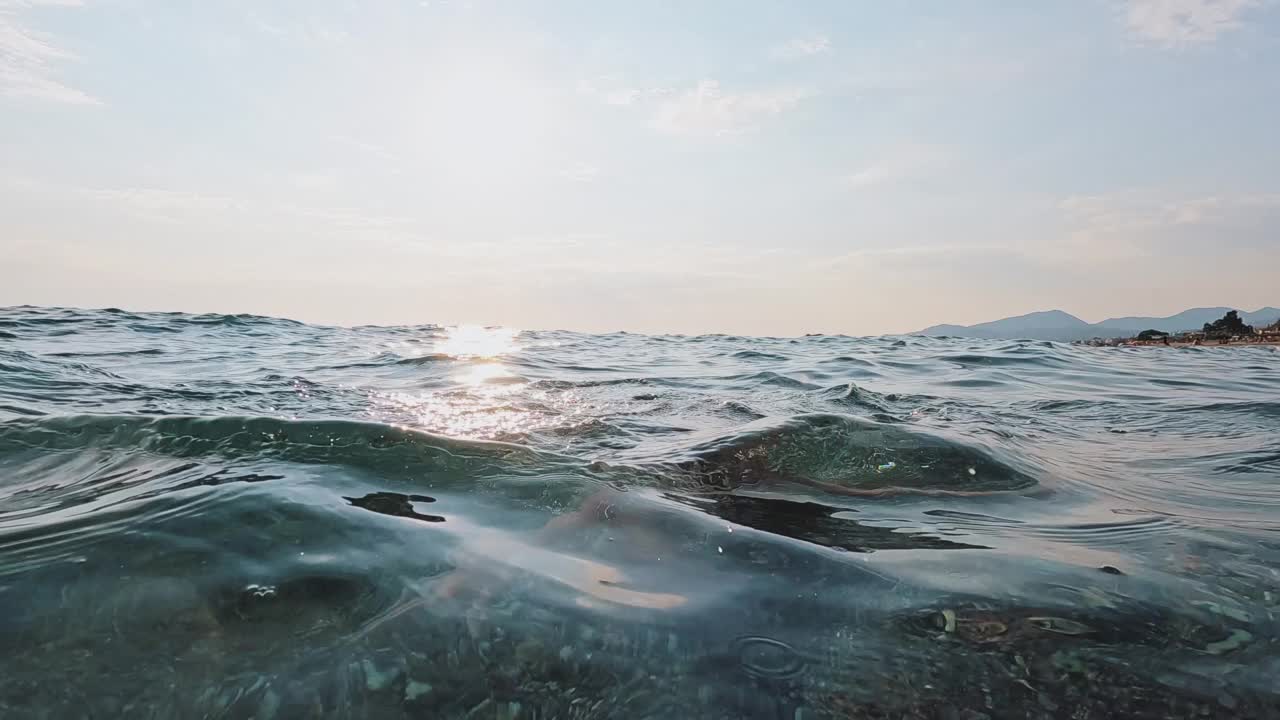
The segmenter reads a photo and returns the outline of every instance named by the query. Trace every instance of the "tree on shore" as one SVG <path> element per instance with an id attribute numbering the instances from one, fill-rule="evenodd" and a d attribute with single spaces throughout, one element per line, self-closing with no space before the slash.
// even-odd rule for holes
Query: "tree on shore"
<path id="1" fill-rule="evenodd" d="M 1203 331 L 1207 338 L 1226 338 L 1241 335 L 1249 335 L 1253 333 L 1253 327 L 1246 324 L 1240 319 L 1237 310 L 1231 310 L 1226 313 L 1223 318 L 1213 322 L 1204 324 Z"/>

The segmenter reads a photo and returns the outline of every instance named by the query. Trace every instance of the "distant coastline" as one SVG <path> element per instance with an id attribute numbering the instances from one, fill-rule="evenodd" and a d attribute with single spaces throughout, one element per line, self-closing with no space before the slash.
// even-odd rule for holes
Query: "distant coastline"
<path id="1" fill-rule="evenodd" d="M 1246 323 L 1237 310 L 1229 310 L 1219 319 L 1204 324 L 1201 330 L 1172 333 L 1152 328 L 1144 330 L 1135 336 L 1111 338 L 1092 338 L 1074 343 L 1090 346 L 1115 347 L 1153 346 L 1158 347 L 1229 347 L 1252 346 L 1280 346 L 1280 319 L 1265 327 L 1255 327 Z"/>
<path id="2" fill-rule="evenodd" d="M 1071 344 L 1095 347 L 1167 347 L 1176 348 L 1199 347 L 1280 347 L 1280 338 L 1256 340 L 1252 339 L 1241 339 L 1221 341 L 1190 341 L 1183 339 L 1172 339 L 1167 343 L 1152 341 L 1142 341 L 1135 338 L 1115 338 L 1111 339 L 1096 339 L 1077 341 Z"/>
<path id="3" fill-rule="evenodd" d="M 1109 340 L 1114 344 L 1137 337 L 1144 332 L 1155 332 L 1174 337 L 1205 331 L 1205 327 L 1221 320 L 1234 312 L 1241 322 L 1240 327 L 1222 328 L 1215 335 L 1253 335 L 1253 328 L 1268 328 L 1280 321 L 1280 307 L 1268 306 L 1251 311 L 1242 311 L 1228 307 L 1205 307 L 1189 309 L 1171 316 L 1161 317 L 1131 316 L 1109 318 L 1093 324 L 1062 310 L 1041 311 L 972 325 L 944 324 L 930 327 L 910 334 L 916 335 L 1015 340 L 1046 340 L 1065 343 L 1080 342 L 1099 344 Z M 1194 337 L 1187 340 L 1194 345 Z"/>

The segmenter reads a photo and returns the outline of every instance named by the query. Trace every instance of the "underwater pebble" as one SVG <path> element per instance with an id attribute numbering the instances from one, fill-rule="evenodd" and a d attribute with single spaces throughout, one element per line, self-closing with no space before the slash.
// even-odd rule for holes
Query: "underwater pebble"
<path id="1" fill-rule="evenodd" d="M 957 623 L 956 613 L 953 610 L 947 609 L 941 612 L 944 622 L 944 632 L 951 633 L 955 632 Z"/>
<path id="2" fill-rule="evenodd" d="M 517 662 L 526 666 L 532 666 L 537 664 L 543 654 L 544 650 L 542 643 L 534 639 L 530 638 L 522 642 L 516 647 L 515 654 Z"/>
<path id="3" fill-rule="evenodd" d="M 280 697 L 273 689 L 267 689 L 259 703 L 255 716 L 255 720 L 269 720 L 274 717 L 280 706 Z"/>
<path id="4" fill-rule="evenodd" d="M 1114 601 L 1104 593 L 1095 588 L 1084 588 L 1080 592 L 1085 605 L 1094 608 L 1109 608 L 1113 609 L 1117 607 Z"/>
<path id="5" fill-rule="evenodd" d="M 410 680 L 405 687 L 405 697 L 406 701 L 412 702 L 432 692 L 433 688 L 431 684 L 414 680 Z"/>
<path id="6" fill-rule="evenodd" d="M 229 688 L 219 696 L 217 708 L 220 711 L 224 710 L 229 707 L 238 700 L 243 693 L 243 689 Z"/>
<path id="7" fill-rule="evenodd" d="M 1056 668 L 1069 672 L 1082 674 L 1087 671 L 1087 667 L 1080 658 L 1070 652 L 1060 651 L 1053 654 L 1051 661 Z"/>
<path id="8" fill-rule="evenodd" d="M 1251 618 L 1248 613 L 1242 610 L 1235 608 L 1208 601 L 1192 601 L 1192 605 L 1203 608 L 1213 613 L 1242 622 L 1249 622 Z"/>
<path id="9" fill-rule="evenodd" d="M 394 667 L 385 672 L 380 672 L 371 660 L 366 659 L 361 662 L 361 666 L 365 674 L 366 680 L 366 686 L 369 691 L 375 692 L 383 690 L 390 686 L 399 675 L 399 668 Z"/>
<path id="10" fill-rule="evenodd" d="M 1091 628 L 1081 623 L 1069 619 L 1053 617 L 1027 617 L 1026 622 L 1039 629 L 1065 635 L 1082 635 L 1092 632 Z"/>
<path id="11" fill-rule="evenodd" d="M 1236 629 L 1225 639 L 1205 645 L 1205 651 L 1211 654 L 1223 654 L 1239 648 L 1252 641 L 1253 637 L 1251 633 L 1242 629 Z"/>

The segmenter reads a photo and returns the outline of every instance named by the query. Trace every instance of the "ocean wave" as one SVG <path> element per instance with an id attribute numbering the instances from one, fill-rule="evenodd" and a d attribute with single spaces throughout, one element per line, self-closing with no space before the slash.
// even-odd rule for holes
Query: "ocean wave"
<path id="1" fill-rule="evenodd" d="M 374 368 L 393 366 L 426 366 L 438 363 L 453 361 L 461 358 L 444 353 L 431 353 L 426 355 L 406 357 L 390 352 L 380 354 L 372 358 L 365 360 L 329 366 L 329 369 L 351 369 Z"/>
<path id="2" fill-rule="evenodd" d="M 166 351 L 158 348 L 148 348 L 144 349 L 111 351 L 84 352 L 78 351 L 45 353 L 44 357 L 72 358 L 75 357 L 121 357 L 144 356 L 153 356 L 164 355 Z"/>
<path id="3" fill-rule="evenodd" d="M 598 335 L 563 331 L 498 332 L 482 354 L 435 353 L 456 331 L 439 325 L 326 327 L 256 316 L 2 307 L 0 315 L 0 581 L 0 706 L 15 716 L 117 716 L 142 707 L 161 717 L 278 717 L 300 707 L 321 716 L 932 716 L 939 707 L 974 707 L 994 717 L 1048 715 L 1083 706 L 1098 717 L 1125 709 L 1172 716 L 1265 717 L 1275 706 L 1275 578 L 1280 569 L 1279 367 L 1257 349 L 1142 351 L 975 339 Z"/>
<path id="4" fill-rule="evenodd" d="M 502 462 L 508 468 L 535 468 L 554 462 L 553 456 L 521 446 L 485 441 L 450 438 L 410 429 L 376 423 L 344 420 L 293 421 L 264 417 L 126 416 L 72 415 L 0 423 L 0 456 L 20 451 L 75 452 L 91 449 L 129 449 L 176 458 L 216 457 L 229 458 L 270 458 L 291 462 L 323 464 L 335 463 L 396 470 L 397 474 L 455 470 L 481 471 L 486 463 Z"/>
<path id="5" fill-rule="evenodd" d="M 750 360 L 755 360 L 773 362 L 782 362 L 788 360 L 787 356 L 775 353 L 762 352 L 751 350 L 740 350 L 732 354 L 733 359 Z"/>
<path id="6" fill-rule="evenodd" d="M 713 486 L 766 485 L 773 483 L 797 482 L 837 494 L 882 493 L 976 493 L 1023 490 L 1038 485 L 1031 475 L 1016 468 L 1017 460 L 999 457 L 976 442 L 951 439 L 925 431 L 845 415 L 809 414 L 779 420 L 772 419 L 746 425 L 727 435 L 687 448 L 685 465 Z"/>

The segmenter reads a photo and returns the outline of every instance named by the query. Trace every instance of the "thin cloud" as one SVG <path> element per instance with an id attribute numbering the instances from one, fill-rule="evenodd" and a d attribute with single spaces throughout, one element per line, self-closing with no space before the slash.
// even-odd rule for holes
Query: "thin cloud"
<path id="1" fill-rule="evenodd" d="M 870 247 L 857 249 L 834 257 L 814 259 L 810 264 L 809 270 L 816 272 L 833 269 L 847 269 L 854 266 L 882 267 L 905 265 L 951 263 L 960 258 L 977 258 L 995 256 L 1021 256 L 1022 252 L 1016 247 L 988 244 L 953 243 L 886 247 Z"/>
<path id="2" fill-rule="evenodd" d="M 560 178 L 574 182 L 583 183 L 590 183 L 594 182 L 599 178 L 600 172 L 599 168 L 593 165 L 584 162 L 580 162 L 559 170 L 558 175 Z"/>
<path id="3" fill-rule="evenodd" d="M 790 251 L 777 248 L 748 249 L 734 244 L 646 242 L 642 243 L 601 233 L 575 233 L 563 236 L 523 236 L 506 243 L 483 247 L 481 256 L 491 263 L 503 262 L 524 269 L 537 268 L 543 271 L 577 272 L 592 275 L 617 275 L 680 278 L 733 278 L 762 282 L 794 265 L 796 259 Z"/>
<path id="4" fill-rule="evenodd" d="M 1280 193 L 1247 193 L 1223 195 L 1181 196 L 1151 190 L 1068 197 L 1058 204 L 1067 224 L 1067 234 L 1061 243 L 1046 246 L 1059 260 L 1076 263 L 1160 257 L 1163 261 L 1190 248 L 1213 248 L 1215 252 L 1225 253 L 1272 244 L 1280 221 Z"/>
<path id="5" fill-rule="evenodd" d="M 330 135 L 329 140 L 335 143 L 359 150 L 384 161 L 399 161 L 399 157 L 383 146 L 353 137 L 345 135 Z"/>
<path id="6" fill-rule="evenodd" d="M 83 0 L 0 0 L 0 12 L 9 11 L 14 11 L 37 7 L 83 7 Z"/>
<path id="7" fill-rule="evenodd" d="M 637 88 L 621 88 L 606 92 L 603 97 L 604 101 L 609 105 L 626 106 L 631 105 L 644 98 L 644 91 Z"/>
<path id="8" fill-rule="evenodd" d="M 739 134 L 755 129 L 766 120 L 787 111 L 812 94 L 809 90 L 797 88 L 725 92 L 716 80 L 704 80 L 682 91 L 662 86 L 635 86 L 624 84 L 614 76 L 601 76 L 579 82 L 578 90 L 607 104 L 622 107 L 640 107 L 651 113 L 651 125 L 658 130 L 668 134 L 716 136 Z"/>
<path id="9" fill-rule="evenodd" d="M 831 45 L 829 38 L 825 35 L 816 35 L 811 37 L 796 38 L 770 49 L 770 57 L 781 60 L 790 60 L 822 54 L 830 51 Z"/>
<path id="10" fill-rule="evenodd" d="M 948 153 L 942 148 L 919 144 L 907 144 L 890 150 L 843 178 L 850 187 L 864 189 L 903 182 L 933 174 L 943 168 L 948 159 Z"/>
<path id="11" fill-rule="evenodd" d="M 205 224 L 215 219 L 226 219 L 233 214 L 251 215 L 266 223 L 291 224 L 297 223 L 331 231 L 372 231 L 402 229 L 410 224 L 409 219 L 368 213 L 358 208 L 302 205 L 245 199 L 215 194 L 154 188 L 125 188 L 121 189 L 80 189 L 83 194 L 108 206 L 148 220 L 183 224 L 196 223 Z"/>
<path id="12" fill-rule="evenodd" d="M 1072 196 L 1061 201 L 1058 206 L 1069 218 L 1083 228 L 1097 232 L 1118 232 L 1139 229 L 1208 224 L 1229 220 L 1246 213 L 1280 209 L 1280 193 L 1249 193 L 1184 197 L 1173 197 L 1150 191 L 1132 191 L 1109 194 Z"/>
<path id="13" fill-rule="evenodd" d="M 597 99 L 609 105 L 625 107 L 635 105 L 672 94 L 672 89 L 658 86 L 648 87 L 630 85 L 623 82 L 616 76 L 604 75 L 593 78 L 579 81 L 578 86 L 579 92 Z"/>
<path id="14" fill-rule="evenodd" d="M 287 181 L 294 187 L 305 192 L 330 191 L 336 189 L 341 183 L 341 174 L 336 170 L 325 170 L 327 171 L 291 173 L 287 177 Z"/>
<path id="15" fill-rule="evenodd" d="M 211 216 L 225 216 L 229 213 L 244 211 L 245 204 L 230 197 L 184 191 L 153 188 L 127 188 L 109 189 L 68 187 L 63 189 L 64 194 L 78 194 L 104 207 L 130 215 L 139 219 L 155 222 L 181 224 L 193 222 L 195 218 L 205 218 Z"/>
<path id="16" fill-rule="evenodd" d="M 755 129 L 763 122 L 792 109 L 811 93 L 801 89 L 786 89 L 735 93 L 723 91 L 717 81 L 704 80 L 695 86 L 660 103 L 653 117 L 653 124 L 658 130 L 673 134 L 719 136 L 737 134 Z"/>
<path id="17" fill-rule="evenodd" d="M 1166 48 L 1178 48 L 1211 43 L 1221 36 L 1242 26 L 1245 13 L 1261 4 L 1259 0 L 1128 0 L 1124 8 L 1124 19 L 1130 31 L 1141 40 Z"/>
<path id="18" fill-rule="evenodd" d="M 53 37 L 28 27 L 20 14 L 24 9 L 41 6 L 79 7 L 81 3 L 76 0 L 0 0 L 0 96 L 76 105 L 101 105 L 99 100 L 60 81 L 55 67 L 58 63 L 77 59 L 73 53 L 54 44 Z"/>
<path id="19" fill-rule="evenodd" d="M 223 222 L 232 223 L 250 221 L 262 227 L 303 226 L 318 232 L 337 231 L 410 231 L 414 223 L 413 219 L 370 212 L 358 207 L 295 204 L 260 197 L 238 196 L 190 190 L 149 187 L 91 187 L 53 182 L 21 176 L 0 176 L 0 187 L 16 192 L 52 195 L 78 200 L 86 205 L 113 213 L 153 222 L 206 227 Z"/>
<path id="20" fill-rule="evenodd" d="M 263 207 L 264 214 L 275 216 L 315 222 L 321 227 L 332 230 L 376 231 L 383 230 L 408 230 L 413 223 L 410 218 L 372 214 L 359 208 L 306 206 L 293 204 Z"/>
<path id="21" fill-rule="evenodd" d="M 248 25 L 260 34 L 280 40 L 306 45 L 327 46 L 339 45 L 350 39 L 349 33 L 344 30 L 331 28 L 309 19 L 291 20 L 284 23 L 276 22 L 256 11 L 251 11 L 247 16 Z"/>

